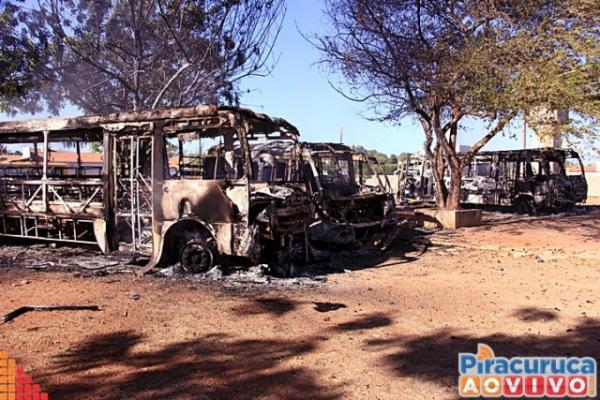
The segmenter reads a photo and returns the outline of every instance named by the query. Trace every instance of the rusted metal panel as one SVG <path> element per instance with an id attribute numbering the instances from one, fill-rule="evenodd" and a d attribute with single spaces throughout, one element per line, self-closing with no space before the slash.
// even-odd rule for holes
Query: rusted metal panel
<path id="1" fill-rule="evenodd" d="M 181 217 L 193 215 L 196 218 L 208 223 L 227 222 L 233 222 L 233 210 L 234 204 L 231 198 L 225 192 L 225 181 L 170 180 L 164 182 L 162 200 L 159 206 L 162 208 L 162 215 L 165 220 L 175 220 Z"/>

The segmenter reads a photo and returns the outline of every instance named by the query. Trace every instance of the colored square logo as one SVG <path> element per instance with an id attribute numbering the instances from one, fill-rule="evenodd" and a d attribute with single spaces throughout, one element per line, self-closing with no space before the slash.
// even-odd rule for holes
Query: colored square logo
<path id="1" fill-rule="evenodd" d="M 566 395 L 567 389 L 567 377 L 563 376 L 553 376 L 555 375 L 546 377 L 546 394 L 549 396 L 554 396 L 561 397 Z"/>
<path id="2" fill-rule="evenodd" d="M 567 393 L 569 397 L 587 397 L 588 393 L 588 380 L 586 376 L 582 375 L 569 376 L 567 382 Z"/>
<path id="3" fill-rule="evenodd" d="M 501 376 L 495 375 L 484 375 L 481 380 L 481 392 L 482 396 L 487 397 L 500 397 L 502 394 L 502 383 L 503 381 Z"/>
<path id="4" fill-rule="evenodd" d="M 479 397 L 481 392 L 480 393 L 481 385 L 481 379 L 479 376 L 471 375 L 462 375 L 459 380 L 459 390 L 460 396 L 465 397 Z"/>
<path id="5" fill-rule="evenodd" d="M 504 377 L 503 385 L 504 395 L 507 397 L 523 397 L 525 390 L 525 380 L 523 376 L 515 375 L 509 375 Z"/>

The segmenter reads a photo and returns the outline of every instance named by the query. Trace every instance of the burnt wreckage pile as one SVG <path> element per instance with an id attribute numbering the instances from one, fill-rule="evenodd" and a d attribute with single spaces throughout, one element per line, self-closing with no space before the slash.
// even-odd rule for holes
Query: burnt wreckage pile
<path id="1" fill-rule="evenodd" d="M 116 250 L 147 255 L 151 260 L 139 273 L 149 272 L 157 267 L 179 263 L 183 270 L 191 273 L 205 271 L 227 258 L 240 258 L 252 263 L 267 263 L 276 274 L 291 275 L 298 260 L 310 260 L 322 246 L 353 247 L 368 244 L 385 245 L 395 230 L 394 204 L 389 183 L 379 172 L 375 161 L 343 145 L 299 143 L 297 129 L 288 122 L 244 109 L 202 105 L 193 107 L 102 115 L 0 123 L 0 144 L 8 151 L 0 159 L 0 236 L 98 245 L 105 254 Z M 95 165 L 84 158 L 91 148 L 101 155 Z M 71 149 L 73 162 L 60 162 L 58 154 Z M 366 178 L 378 182 L 372 186 L 366 185 Z"/>
<path id="2" fill-rule="evenodd" d="M 464 167 L 461 185 L 461 201 L 465 205 L 509 207 L 520 213 L 533 215 L 541 211 L 555 212 L 568 210 L 578 203 L 586 201 L 588 187 L 582 162 L 577 152 L 570 149 L 539 148 L 535 149 L 481 152 L 475 155 L 471 163 Z M 422 156 L 412 156 L 401 163 L 398 172 L 398 194 L 400 202 L 435 202 L 435 191 L 430 161 Z M 445 176 L 448 185 L 450 176 Z"/>

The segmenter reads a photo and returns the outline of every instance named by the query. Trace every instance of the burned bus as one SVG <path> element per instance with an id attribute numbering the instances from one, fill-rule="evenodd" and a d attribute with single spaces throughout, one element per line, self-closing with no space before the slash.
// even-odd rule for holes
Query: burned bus
<path id="1" fill-rule="evenodd" d="M 104 253 L 116 250 L 145 254 L 151 259 L 142 272 L 147 272 L 156 266 L 180 263 L 182 269 L 191 272 L 206 271 L 222 256 L 236 256 L 258 263 L 276 264 L 278 254 L 306 240 L 306 230 L 314 215 L 313 205 L 304 193 L 292 187 L 285 191 L 273 188 L 270 181 L 255 179 L 250 144 L 259 141 L 286 140 L 297 141 L 299 131 L 288 122 L 244 109 L 201 105 L 192 107 L 67 118 L 0 122 L 0 144 L 5 153 L 14 152 L 26 145 L 35 155 L 24 170 L 0 164 L 0 236 L 98 245 Z M 102 167 L 91 170 L 77 157 L 77 166 L 57 174 L 49 162 L 52 151 L 74 147 L 78 156 L 82 149 L 95 149 L 102 154 Z"/>
<path id="2" fill-rule="evenodd" d="M 303 160 L 305 164 L 305 174 L 310 192 L 316 198 L 322 218 L 322 223 L 313 227 L 310 238 L 314 241 L 326 241 L 333 236 L 337 241 L 359 243 L 378 241 L 395 228 L 395 204 L 389 180 L 375 158 L 345 145 L 336 143 L 315 143 L 301 142 Z"/>
<path id="3" fill-rule="evenodd" d="M 311 245 L 351 245 L 356 246 L 378 241 L 395 227 L 394 211 L 395 205 L 390 184 L 376 160 L 343 144 L 327 143 L 292 142 L 288 140 L 251 146 L 255 175 L 276 185 L 284 182 L 310 194 L 315 208 L 315 219 L 310 228 L 309 234 Z"/>
<path id="4" fill-rule="evenodd" d="M 582 162 L 577 152 L 570 149 L 539 148 L 535 149 L 481 152 L 475 155 L 471 163 L 463 168 L 463 174 L 461 186 L 461 202 L 470 205 L 507 207 L 519 213 L 532 215 L 542 211 L 553 212 L 568 210 L 578 203 L 585 202 L 587 198 L 587 183 Z M 406 200 L 433 201 L 434 197 L 430 163 L 423 157 L 413 157 L 400 167 L 399 192 Z"/>
<path id="5" fill-rule="evenodd" d="M 476 155 L 470 165 L 464 168 L 461 192 L 462 202 L 469 204 L 507 206 L 522 214 L 535 214 L 540 211 L 554 212 L 567 210 L 587 199 L 587 183 L 582 162 L 577 152 L 570 149 L 541 148 L 521 150 L 482 152 Z M 566 166 L 573 166 L 572 173 L 567 172 Z"/>

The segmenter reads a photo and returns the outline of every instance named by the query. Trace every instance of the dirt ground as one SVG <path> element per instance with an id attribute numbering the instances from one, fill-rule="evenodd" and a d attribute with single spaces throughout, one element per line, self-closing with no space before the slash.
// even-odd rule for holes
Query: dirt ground
<path id="1" fill-rule="evenodd" d="M 510 214 L 486 213 L 484 226 L 422 236 L 411 246 L 402 241 L 388 253 L 336 256 L 330 263 L 332 271 L 292 280 L 248 279 L 243 275 L 197 279 L 179 279 L 151 276 L 141 278 L 125 273 L 103 275 L 90 266 L 83 274 L 77 267 L 88 262 L 113 263 L 96 254 L 78 250 L 69 256 L 60 248 L 8 246 L 0 249 L 0 315 L 26 304 L 95 304 L 102 311 L 30 312 L 0 326 L 0 351 L 7 351 L 55 399 L 426 399 L 457 398 L 457 352 L 475 352 L 479 341 L 492 346 L 497 355 L 568 355 L 600 357 L 600 293 L 597 289 L 600 266 L 600 207 L 588 206 L 566 215 L 521 218 Z M 45 270 L 34 270 L 43 261 L 54 262 Z"/>

